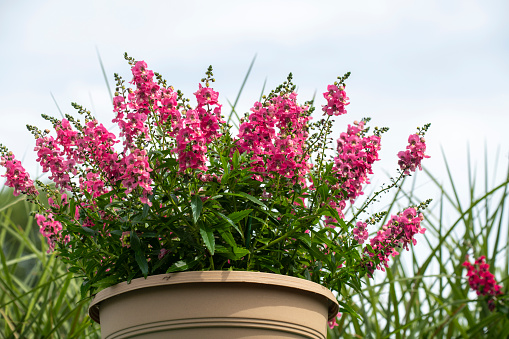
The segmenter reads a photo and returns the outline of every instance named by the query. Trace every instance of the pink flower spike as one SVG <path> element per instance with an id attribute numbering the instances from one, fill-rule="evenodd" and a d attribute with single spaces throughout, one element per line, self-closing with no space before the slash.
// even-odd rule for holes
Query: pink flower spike
<path id="1" fill-rule="evenodd" d="M 15 160 L 15 156 L 11 153 L 0 157 L 0 166 L 6 167 L 7 172 L 1 176 L 6 178 L 5 186 L 14 188 L 13 196 L 17 196 L 20 194 L 34 195 L 34 196 L 39 194 L 35 187 L 33 182 L 19 160 Z"/>
<path id="2" fill-rule="evenodd" d="M 398 154 L 399 159 L 398 163 L 402 171 L 407 175 L 411 172 L 415 172 L 417 168 L 422 171 L 421 162 L 424 158 L 429 158 L 430 156 L 424 154 L 426 147 L 425 140 L 417 134 L 413 134 L 409 136 L 408 141 L 409 144 L 406 151 L 400 151 Z"/>

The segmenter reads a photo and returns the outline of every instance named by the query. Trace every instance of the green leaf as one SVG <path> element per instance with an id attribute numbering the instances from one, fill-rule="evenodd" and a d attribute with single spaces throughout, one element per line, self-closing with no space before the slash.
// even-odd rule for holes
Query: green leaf
<path id="1" fill-rule="evenodd" d="M 191 205 L 194 223 L 198 223 L 197 222 L 201 214 L 202 209 L 203 205 L 202 201 L 199 196 L 195 195 L 191 198 Z"/>
<path id="2" fill-rule="evenodd" d="M 237 224 L 240 221 L 249 215 L 253 210 L 251 209 L 247 209 L 245 210 L 234 212 L 226 216 L 220 212 L 214 211 L 215 215 L 216 214 L 220 217 L 230 225 L 235 228 L 242 238 L 244 238 L 244 235 Z"/>
<path id="3" fill-rule="evenodd" d="M 205 244 L 211 255 L 214 255 L 215 247 L 215 239 L 213 233 L 213 232 L 208 226 L 204 225 L 200 225 L 200 233 Z"/>
<path id="4" fill-rule="evenodd" d="M 232 160 L 234 168 L 237 169 L 239 164 L 239 159 L 240 155 L 238 150 L 236 150 L 233 155 Z"/>
<path id="5" fill-rule="evenodd" d="M 238 193 L 223 193 L 223 195 L 237 196 L 241 196 L 244 197 L 253 202 L 256 204 L 268 209 L 266 205 L 262 202 L 256 198 L 244 192 L 240 192 Z"/>
<path id="6" fill-rule="evenodd" d="M 336 220 L 338 220 L 338 223 L 343 230 L 347 232 L 348 232 L 348 227 L 344 220 L 340 218 Z"/>
<path id="7" fill-rule="evenodd" d="M 329 189 L 329 187 L 325 184 L 318 187 L 317 192 L 322 198 L 324 201 L 328 197 Z"/>
<path id="8" fill-rule="evenodd" d="M 90 289 L 90 281 L 87 279 L 85 279 L 82 284 L 80 288 L 81 296 L 81 298 L 85 298 L 88 290 Z"/>
<path id="9" fill-rule="evenodd" d="M 143 207 L 142 215 L 142 219 L 145 220 L 148 215 L 149 210 L 150 206 L 149 205 L 145 203 Z"/>
<path id="10" fill-rule="evenodd" d="M 218 253 L 227 258 L 231 260 L 238 260 L 245 256 L 249 254 L 251 252 L 247 249 L 242 247 L 237 247 L 237 246 L 229 248 L 226 248 L 222 246 L 217 246 L 216 251 L 216 253 Z"/>
<path id="11" fill-rule="evenodd" d="M 97 231 L 94 230 L 88 227 L 84 227 L 82 225 L 79 229 L 80 233 L 87 235 L 87 234 L 93 236 L 97 235 Z"/>
<path id="12" fill-rule="evenodd" d="M 311 237 L 306 234 L 300 234 L 296 236 L 297 239 L 301 241 L 309 247 L 311 247 Z"/>
<path id="13" fill-rule="evenodd" d="M 118 278 L 115 276 L 109 276 L 105 278 L 104 278 L 93 284 L 92 285 L 93 287 L 97 287 L 110 286 L 115 283 L 117 282 Z"/>
<path id="14" fill-rule="evenodd" d="M 224 230 L 218 229 L 218 232 L 221 236 L 226 242 L 226 243 L 232 247 L 236 247 L 236 243 L 230 231 L 226 231 Z"/>
<path id="15" fill-rule="evenodd" d="M 135 252 L 135 260 L 140 268 L 142 273 L 145 278 L 148 276 L 148 263 L 142 247 L 142 244 L 136 232 L 135 231 L 131 231 L 130 238 L 131 245 L 133 249 Z"/>

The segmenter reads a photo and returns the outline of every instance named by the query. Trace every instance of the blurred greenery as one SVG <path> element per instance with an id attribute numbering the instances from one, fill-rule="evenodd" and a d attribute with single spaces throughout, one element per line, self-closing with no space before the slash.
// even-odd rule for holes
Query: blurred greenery
<path id="1" fill-rule="evenodd" d="M 0 338 L 99 338 L 99 326 L 91 322 L 87 314 L 88 306 L 88 300 L 80 301 L 80 281 L 72 277 L 62 262 L 56 257 L 55 253 L 50 254 L 46 253 L 47 247 L 30 212 L 34 209 L 21 197 L 13 197 L 11 190 L 4 189 L 0 193 L 0 256 Z"/>

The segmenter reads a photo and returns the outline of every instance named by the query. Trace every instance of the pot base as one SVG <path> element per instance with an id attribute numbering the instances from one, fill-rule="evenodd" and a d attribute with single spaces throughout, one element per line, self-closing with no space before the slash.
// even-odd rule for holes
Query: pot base
<path id="1" fill-rule="evenodd" d="M 320 285 L 302 279 L 268 273 L 233 271 L 210 271 L 206 272 L 186 272 L 135 279 L 128 285 L 124 283 L 113 286 L 99 293 L 90 306 L 89 313 L 94 320 L 100 320 L 102 337 L 106 339 L 135 338 L 212 338 L 326 338 L 329 309 L 336 315 L 338 306 L 332 293 Z"/>

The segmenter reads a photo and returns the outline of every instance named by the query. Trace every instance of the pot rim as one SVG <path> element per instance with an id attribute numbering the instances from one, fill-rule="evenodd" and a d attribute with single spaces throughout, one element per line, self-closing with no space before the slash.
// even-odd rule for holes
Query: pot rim
<path id="1" fill-rule="evenodd" d="M 331 321 L 336 317 L 339 310 L 339 305 L 333 293 L 323 286 L 317 283 L 303 279 L 295 277 L 272 273 L 245 271 L 187 271 L 149 276 L 146 278 L 137 278 L 132 280 L 130 284 L 123 282 L 104 289 L 98 292 L 94 297 L 89 307 L 89 315 L 95 322 L 100 323 L 99 308 L 99 303 L 109 298 L 131 291 L 150 287 L 180 284 L 199 283 L 244 283 L 261 284 L 279 286 L 297 289 L 317 294 L 325 297 L 328 301 L 328 320 Z"/>

